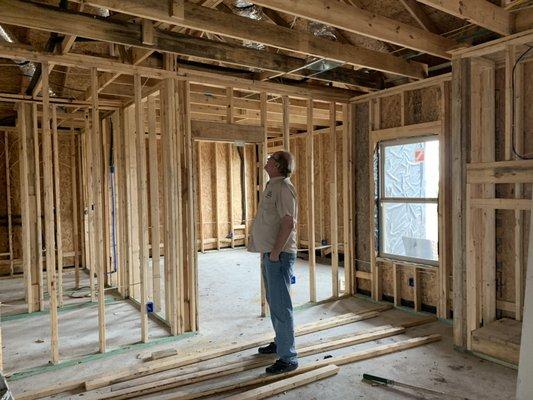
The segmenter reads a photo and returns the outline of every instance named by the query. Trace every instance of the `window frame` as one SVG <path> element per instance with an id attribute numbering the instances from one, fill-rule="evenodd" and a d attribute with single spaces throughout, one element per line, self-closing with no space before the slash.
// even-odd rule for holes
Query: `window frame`
<path id="1" fill-rule="evenodd" d="M 378 245 L 377 251 L 380 258 L 407 262 L 438 267 L 440 262 L 440 248 L 439 243 L 441 238 L 439 234 L 437 240 L 437 260 L 424 259 L 387 253 L 383 251 L 384 247 L 384 239 L 383 228 L 384 224 L 383 217 L 383 203 L 389 203 L 418 204 L 436 204 L 437 208 L 437 217 L 439 213 L 440 194 L 440 185 L 437 185 L 438 189 L 437 197 L 388 197 L 384 196 L 385 190 L 384 167 L 385 169 L 385 153 L 384 149 L 388 147 L 416 143 L 435 141 L 439 143 L 439 182 L 441 178 L 440 171 L 441 156 L 440 149 L 441 144 L 438 136 L 429 133 L 426 135 L 413 137 L 379 141 L 377 144 L 377 181 L 376 189 L 377 231 L 377 238 L 376 242 Z M 440 218 L 437 218 L 437 233 L 440 233 Z"/>

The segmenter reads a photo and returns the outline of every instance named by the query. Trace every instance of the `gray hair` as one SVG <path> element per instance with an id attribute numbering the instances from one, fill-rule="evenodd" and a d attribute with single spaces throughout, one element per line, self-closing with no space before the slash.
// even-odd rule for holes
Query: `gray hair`
<path id="1" fill-rule="evenodd" d="M 279 172 L 286 177 L 288 177 L 294 172 L 295 168 L 295 163 L 294 156 L 290 152 L 286 151 L 276 151 L 272 156 L 278 167 Z"/>

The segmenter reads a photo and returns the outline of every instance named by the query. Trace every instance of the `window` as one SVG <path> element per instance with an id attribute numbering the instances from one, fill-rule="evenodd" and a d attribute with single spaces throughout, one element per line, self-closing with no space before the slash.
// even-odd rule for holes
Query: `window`
<path id="1" fill-rule="evenodd" d="M 378 245 L 379 254 L 383 257 L 434 264 L 438 264 L 438 206 L 439 184 L 439 141 L 432 137 L 386 142 L 381 142 L 379 146 L 377 184 L 376 184 L 378 204 Z"/>

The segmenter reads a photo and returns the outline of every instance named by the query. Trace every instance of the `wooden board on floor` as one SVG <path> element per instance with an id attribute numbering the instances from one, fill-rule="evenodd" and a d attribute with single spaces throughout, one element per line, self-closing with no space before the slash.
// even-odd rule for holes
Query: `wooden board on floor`
<path id="1" fill-rule="evenodd" d="M 254 400 L 266 398 L 316 381 L 322 379 L 335 375 L 339 372 L 340 368 L 334 365 L 330 365 L 285 379 L 242 393 L 237 394 L 226 399 L 231 400 Z"/>

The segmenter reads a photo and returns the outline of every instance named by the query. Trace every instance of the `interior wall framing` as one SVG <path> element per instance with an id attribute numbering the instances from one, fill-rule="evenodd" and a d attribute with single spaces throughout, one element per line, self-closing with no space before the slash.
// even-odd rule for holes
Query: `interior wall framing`
<path id="1" fill-rule="evenodd" d="M 527 45 L 533 40 L 531 33 L 502 39 L 491 45 L 457 52 L 453 61 L 453 94 L 454 148 L 462 149 L 454 160 L 454 206 L 453 215 L 460 221 L 454 228 L 455 239 L 453 246 L 454 272 L 458 278 L 454 286 L 463 300 L 454 304 L 454 343 L 459 347 L 475 351 L 480 348 L 475 336 L 478 330 L 500 320 L 522 320 L 524 309 L 524 292 L 529 239 L 533 168 L 531 160 L 533 149 L 533 122 L 530 104 L 533 91 L 530 83 L 533 67 Z M 518 363 L 518 351 L 515 360 L 510 363 Z M 461 107 L 470 111 L 461 113 Z"/>
<path id="2" fill-rule="evenodd" d="M 452 308 L 452 273 L 450 253 L 451 237 L 451 176 L 450 87 L 451 76 L 448 74 L 354 98 L 353 105 L 354 109 L 352 122 L 355 127 L 355 164 L 359 166 L 355 172 L 356 193 L 355 212 L 356 226 L 354 291 L 359 294 L 370 296 L 375 300 L 388 300 L 399 306 L 406 306 L 418 311 L 424 310 L 435 313 L 441 318 L 450 318 Z M 375 177 L 374 155 L 379 141 L 432 136 L 439 140 L 440 146 L 438 217 L 439 223 L 438 266 L 434 266 L 379 257 L 375 240 L 377 232 L 375 217 L 377 202 L 374 185 Z"/>
<path id="3" fill-rule="evenodd" d="M 89 97 L 89 101 L 70 104 L 47 92 L 49 64 L 43 60 L 43 96 L 6 95 L 2 97 L 17 108 L 17 127 L 2 128 L 9 147 L 8 168 L 2 172 L 10 177 L 11 207 L 15 222 L 12 235 L 13 257 L 5 263 L 5 274 L 9 274 L 12 259 L 15 275 L 24 278 L 27 311 L 50 311 L 51 361 L 56 364 L 69 355 L 61 352 L 59 311 L 64 305 L 64 274 L 74 272 L 76 289 L 88 274 L 91 301 L 97 303 L 99 340 L 95 344 L 100 352 L 107 352 L 105 292 L 112 290 L 139 307 L 141 323 L 141 341 L 151 341 L 146 318 L 155 318 L 167 325 L 171 335 L 198 330 L 196 252 L 224 246 L 244 246 L 249 239 L 251 221 L 257 209 L 259 196 L 266 179 L 263 166 L 267 156 L 282 147 L 284 139 L 295 156 L 297 168 L 292 178 L 298 192 L 300 210 L 307 210 L 308 202 L 316 204 L 311 212 L 301 212 L 298 224 L 298 247 L 303 254 L 310 254 L 310 275 L 314 276 L 315 256 L 331 259 L 337 268 L 332 268 L 333 299 L 351 294 L 351 256 L 353 222 L 344 205 L 353 203 L 353 182 L 349 167 L 352 163 L 350 109 L 346 102 L 308 97 L 309 92 L 296 89 L 283 97 L 254 87 L 220 85 L 211 75 L 195 81 L 182 79 L 170 56 L 165 63 L 166 73 L 157 79 L 132 67 L 134 99 L 121 106 L 97 95 Z M 89 68 L 91 93 L 98 93 L 98 65 Z M 310 280 L 310 301 L 316 301 L 316 277 Z M 333 145 L 335 152 L 324 151 Z"/>

